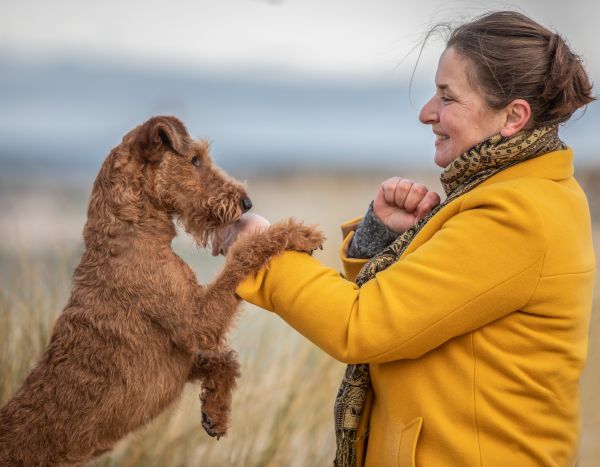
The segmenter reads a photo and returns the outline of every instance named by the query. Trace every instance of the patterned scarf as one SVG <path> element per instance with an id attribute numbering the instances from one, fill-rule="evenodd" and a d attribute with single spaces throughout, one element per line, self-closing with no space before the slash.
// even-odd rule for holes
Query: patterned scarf
<path id="1" fill-rule="evenodd" d="M 436 213 L 452 201 L 502 170 L 524 161 L 546 153 L 566 148 L 558 136 L 558 126 L 554 125 L 520 132 L 510 137 L 494 136 L 473 147 L 452 162 L 441 175 L 441 181 L 447 197 L 444 201 L 433 209 L 430 214 L 402 234 L 390 245 L 367 262 L 357 276 L 355 282 L 360 286 L 397 261 L 417 234 Z M 336 398 L 334 409 L 337 451 L 334 463 L 334 467 L 354 467 L 363 459 L 357 459 L 356 444 L 365 441 L 368 435 L 368 429 L 363 433 L 357 433 L 358 424 L 363 412 L 368 392 L 371 386 L 369 368 L 368 364 L 348 365 Z"/>

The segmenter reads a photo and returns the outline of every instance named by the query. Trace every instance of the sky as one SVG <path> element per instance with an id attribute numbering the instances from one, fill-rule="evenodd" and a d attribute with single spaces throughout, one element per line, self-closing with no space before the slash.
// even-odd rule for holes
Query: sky
<path id="1" fill-rule="evenodd" d="M 411 71 L 416 61 L 415 53 L 403 60 L 418 43 L 431 24 L 443 21 L 457 21 L 493 9 L 517 9 L 563 34 L 576 51 L 583 56 L 592 76 L 600 77 L 600 55 L 595 48 L 600 2 L 592 0 L 523 0 L 519 2 L 490 1 L 486 2 L 425 0 L 415 1 L 389 0 L 93 0 L 0 0 L 0 52 L 32 60 L 50 60 L 62 57 L 102 58 L 136 65 L 212 69 L 264 69 L 304 74 L 359 76 Z M 430 71 L 435 65 L 440 48 L 427 53 L 421 65 Z"/>
<path id="2" fill-rule="evenodd" d="M 596 47 L 600 3 L 596 0 L 522 0 L 518 2 L 450 0 L 83 0 L 0 0 L 0 169 L 24 163 L 54 167 L 81 161 L 95 168 L 125 132 L 154 114 L 175 114 L 184 120 L 193 135 L 212 139 L 214 153 L 229 167 L 281 167 L 299 163 L 308 166 L 423 165 L 430 164 L 433 141 L 431 130 L 418 122 L 418 111 L 434 90 L 434 75 L 443 40 L 430 40 L 419 60 L 419 45 L 431 26 L 444 21 L 455 24 L 491 10 L 511 9 L 520 11 L 563 35 L 576 53 L 581 55 L 593 81 L 600 82 L 600 54 Z M 562 133 L 578 155 L 576 160 L 597 164 L 600 145 L 590 137 L 600 123 L 600 104 L 593 104 L 585 113 L 571 120 Z"/>

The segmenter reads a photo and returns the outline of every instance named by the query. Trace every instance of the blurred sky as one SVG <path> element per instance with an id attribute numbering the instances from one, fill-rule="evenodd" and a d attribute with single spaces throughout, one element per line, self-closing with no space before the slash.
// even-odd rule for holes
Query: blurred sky
<path id="1" fill-rule="evenodd" d="M 519 2 L 422 0 L 410 2 L 398 0 L 170 0 L 105 0 L 101 2 L 86 0 L 31 0 L 3 1 L 0 22 L 0 46 L 4 52 L 17 53 L 41 59 L 67 55 L 92 55 L 164 65 L 171 63 L 181 66 L 227 68 L 264 66 L 305 73 L 339 73 L 357 75 L 389 72 L 421 37 L 429 25 L 438 21 L 459 20 L 492 9 L 517 9 L 565 35 L 574 48 L 584 56 L 591 73 L 597 77 L 600 72 L 600 54 L 596 49 L 600 2 L 590 0 L 566 2 L 562 0 L 524 0 Z M 405 71 L 412 68 L 415 60 L 407 60 L 400 65 Z"/>
<path id="2" fill-rule="evenodd" d="M 174 113 L 184 119 L 193 134 L 210 138 L 225 165 L 271 165 L 279 167 L 305 165 L 313 166 L 347 164 L 358 168 L 369 163 L 426 165 L 433 150 L 432 133 L 417 122 L 418 110 L 433 89 L 433 77 L 442 42 L 429 45 L 420 61 L 409 96 L 409 78 L 417 60 L 416 46 L 431 25 L 441 21 L 457 21 L 494 9 L 517 9 L 564 35 L 575 51 L 582 55 L 594 82 L 600 81 L 600 55 L 596 48 L 600 1 L 524 0 L 516 3 L 430 0 L 411 2 L 396 0 L 121 0 L 32 0 L 0 1 L 0 161 L 5 166 L 33 160 L 60 165 L 75 159 L 96 164 L 129 128 L 155 113 Z M 591 129 L 600 123 L 600 114 L 592 104 L 587 113 L 564 130 L 583 160 L 593 162 L 599 146 L 591 140 Z"/>

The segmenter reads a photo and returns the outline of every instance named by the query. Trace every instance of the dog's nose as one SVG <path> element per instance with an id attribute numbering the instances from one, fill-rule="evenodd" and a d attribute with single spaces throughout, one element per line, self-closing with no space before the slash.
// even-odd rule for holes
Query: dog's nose
<path id="1" fill-rule="evenodd" d="M 249 198 L 245 198 L 241 200 L 241 205 L 244 212 L 245 212 L 249 211 L 252 207 L 252 203 L 250 199 Z"/>

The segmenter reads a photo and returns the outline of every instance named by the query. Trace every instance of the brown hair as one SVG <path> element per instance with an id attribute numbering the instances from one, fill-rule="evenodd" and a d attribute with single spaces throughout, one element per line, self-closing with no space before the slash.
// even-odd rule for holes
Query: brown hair
<path id="1" fill-rule="evenodd" d="M 451 47 L 473 64 L 472 82 L 481 90 L 488 105 L 494 109 L 502 108 L 515 99 L 525 99 L 531 106 L 533 123 L 537 126 L 566 122 L 577 109 L 585 106 L 596 99 L 592 94 L 592 85 L 580 58 L 572 52 L 561 36 L 542 26 L 521 13 L 510 11 L 500 11 L 483 15 L 452 30 L 446 44 L 447 49 Z"/>

